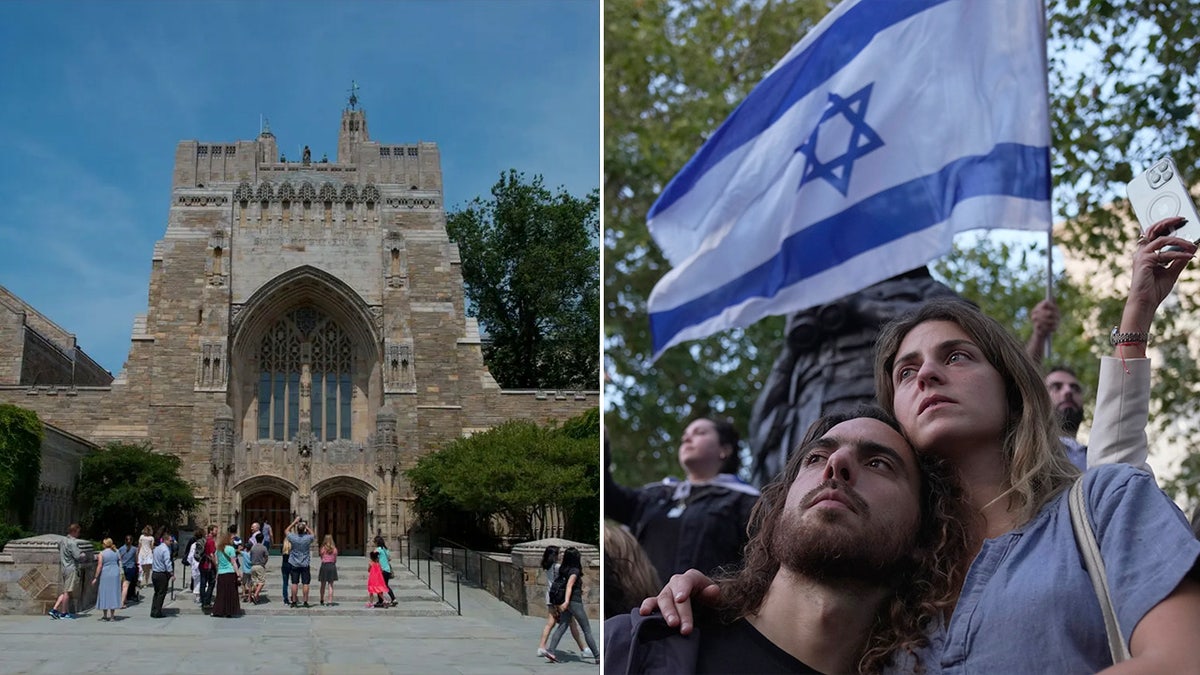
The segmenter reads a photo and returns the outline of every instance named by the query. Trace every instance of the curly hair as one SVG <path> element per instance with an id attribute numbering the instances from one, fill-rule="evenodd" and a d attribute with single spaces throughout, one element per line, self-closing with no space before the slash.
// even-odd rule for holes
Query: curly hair
<path id="1" fill-rule="evenodd" d="M 860 673 L 880 672 L 901 650 L 915 655 L 916 650 L 928 644 L 926 629 L 934 618 L 952 608 L 961 585 L 969 550 L 968 530 L 965 525 L 968 513 L 962 493 L 944 461 L 937 458 L 916 456 L 922 479 L 920 493 L 920 517 L 914 549 L 892 582 L 893 595 L 879 607 L 859 663 Z M 875 406 L 863 406 L 851 412 L 827 415 L 814 422 L 781 474 L 762 490 L 760 499 L 753 511 L 748 526 L 750 539 L 745 549 L 743 568 L 733 573 L 724 573 L 717 581 L 722 587 L 720 612 L 723 620 L 732 621 L 758 612 L 781 563 L 771 555 L 770 545 L 783 512 L 788 492 L 799 472 L 803 459 L 829 430 L 845 421 L 860 418 L 877 419 L 902 434 L 896 419 Z"/>

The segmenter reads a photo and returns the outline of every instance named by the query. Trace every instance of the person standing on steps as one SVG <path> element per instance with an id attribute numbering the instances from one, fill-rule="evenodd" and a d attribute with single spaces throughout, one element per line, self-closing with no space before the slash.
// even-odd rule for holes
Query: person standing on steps
<path id="1" fill-rule="evenodd" d="M 374 540 L 379 559 L 379 561 L 390 602 L 390 606 L 395 606 L 397 603 L 395 595 L 390 586 L 390 581 L 393 575 L 390 560 L 389 552 L 384 539 L 381 535 L 377 535 Z M 380 603 L 382 603 L 382 596 L 380 596 Z"/>
<path id="2" fill-rule="evenodd" d="M 311 580 L 311 546 L 315 537 L 308 529 L 306 522 L 298 517 L 285 529 L 285 536 L 290 545 L 289 562 L 291 569 L 291 607 L 299 607 L 298 589 L 301 585 L 303 589 L 303 608 L 309 608 L 309 591 Z"/>

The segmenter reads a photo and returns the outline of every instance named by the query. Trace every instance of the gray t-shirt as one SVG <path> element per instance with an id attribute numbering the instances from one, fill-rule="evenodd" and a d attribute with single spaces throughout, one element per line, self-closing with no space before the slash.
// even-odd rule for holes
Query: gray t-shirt
<path id="1" fill-rule="evenodd" d="M 65 537 L 58 545 L 63 570 L 67 572 L 77 570 L 81 553 L 79 546 L 79 539 L 69 536 Z"/>
<path id="2" fill-rule="evenodd" d="M 1104 619 L 1076 544 L 1064 489 L 1029 524 L 985 541 L 971 566 L 957 606 L 948 625 L 933 628 L 930 646 L 921 657 L 929 673 L 1098 672 L 1112 663 L 1105 637 Z M 1183 515 L 1148 474 L 1125 465 L 1104 465 L 1088 471 L 1083 478 L 1087 507 L 1110 581 L 1113 602 L 1125 642 L 1146 613 L 1172 592 L 1200 559 L 1200 547 Z"/>
<path id="3" fill-rule="evenodd" d="M 250 557 L 251 565 L 265 565 L 268 558 L 268 551 L 265 545 L 261 543 L 261 540 L 256 540 L 250 550 Z"/>
<path id="4" fill-rule="evenodd" d="M 293 567 L 310 567 L 310 549 L 311 545 L 315 538 L 309 531 L 302 535 L 295 532 L 288 532 L 287 537 L 288 541 L 291 542 L 291 550 L 289 556 L 289 564 Z"/>

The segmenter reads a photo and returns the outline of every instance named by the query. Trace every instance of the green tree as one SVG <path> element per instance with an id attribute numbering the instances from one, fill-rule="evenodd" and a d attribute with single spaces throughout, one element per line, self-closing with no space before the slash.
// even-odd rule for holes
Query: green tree
<path id="1" fill-rule="evenodd" d="M 41 446 L 44 436 L 44 428 L 36 413 L 10 404 L 0 404 L 0 525 L 18 526 L 23 532 L 32 527 L 32 516 L 40 480 L 41 458 Z"/>
<path id="2" fill-rule="evenodd" d="M 675 449 L 680 434 L 689 419 L 700 416 L 727 416 L 744 432 L 752 407 L 782 343 L 783 319 L 770 317 L 744 330 L 736 330 L 669 349 L 651 365 L 651 344 L 645 304 L 651 289 L 669 267 L 647 231 L 644 217 L 663 187 L 793 43 L 826 13 L 831 3 L 820 0 L 784 2 L 745 2 L 741 0 L 612 0 L 605 3 L 604 115 L 605 133 L 605 370 L 607 375 L 605 429 L 613 450 L 613 476 L 627 484 L 639 484 L 679 472 Z"/>
<path id="3" fill-rule="evenodd" d="M 743 428 L 778 344 L 779 323 L 769 319 L 747 329 L 672 348 L 650 366 L 645 303 L 650 289 L 668 268 L 645 228 L 645 215 L 663 187 L 775 61 L 830 8 L 828 2 L 742 2 L 738 0 L 613 0 L 605 3 L 605 204 L 606 372 L 610 377 L 606 430 L 614 449 L 614 473 L 629 484 L 675 472 L 672 441 L 688 417 L 707 413 L 706 407 L 729 415 Z M 1200 87 L 1200 14 L 1193 3 L 1147 3 L 1134 0 L 1059 0 L 1049 3 L 1049 41 L 1054 199 L 1057 212 L 1067 219 L 1056 231 L 1056 243 L 1070 260 L 1084 260 L 1104 283 L 1088 283 L 1076 302 L 1060 279 L 1055 296 L 1064 310 L 1064 323 L 1054 341 L 1054 358 L 1078 366 L 1090 381 L 1095 356 L 1108 353 L 1107 332 L 1119 319 L 1128 280 L 1127 267 L 1138 231 L 1125 202 L 1123 184 L 1157 157 L 1170 154 L 1185 175 L 1200 179 L 1200 130 L 1194 110 Z M 1151 426 L 1164 441 L 1185 443 L 1200 430 L 1200 369 L 1197 365 L 1200 286 L 1193 271 L 1188 273 L 1155 322 L 1155 365 Z M 1020 330 L 1034 293 L 998 293 L 1002 285 L 977 294 L 967 285 L 961 291 Z M 1200 454 L 1185 458 L 1180 475 L 1164 488 L 1193 502 L 1200 501 Z M 942 276 L 989 274 L 964 267 L 957 273 L 943 268 Z"/>
<path id="4" fill-rule="evenodd" d="M 36 413 L 21 407 L 0 403 L 0 540 L 0 549 L 9 539 L 28 536 L 34 517 L 34 504 L 37 500 L 37 486 L 41 484 L 42 462 L 42 438 L 46 437 L 46 431 Z"/>
<path id="5" fill-rule="evenodd" d="M 191 486 L 179 475 L 180 459 L 176 456 L 155 453 L 148 444 L 131 444 L 111 443 L 99 451 L 86 456 L 81 464 L 79 498 L 85 510 L 81 525 L 91 536 L 111 536 L 115 538 L 138 531 L 147 524 L 156 528 L 181 522 L 197 503 Z"/>
<path id="6" fill-rule="evenodd" d="M 601 439 L 600 416 L 599 408 L 592 408 L 584 413 L 564 421 L 560 432 L 567 438 L 583 441 L 578 450 L 585 455 L 591 447 L 591 461 L 585 464 L 585 481 L 589 488 L 588 493 L 581 496 L 566 508 L 567 517 L 566 538 L 598 545 L 600 537 L 601 512 L 599 499 L 601 474 L 597 460 Z"/>
<path id="7" fill-rule="evenodd" d="M 599 381 L 599 192 L 578 199 L 561 188 L 555 194 L 544 187 L 541 175 L 527 181 L 523 174 L 510 170 L 493 186 L 491 200 L 474 199 L 465 209 L 447 214 L 447 230 L 460 249 L 469 312 L 478 318 L 490 341 L 485 344 L 484 355 L 491 372 L 502 386 L 513 388 L 595 388 Z"/>
<path id="8" fill-rule="evenodd" d="M 1158 157 L 1171 155 L 1182 173 L 1193 181 L 1200 179 L 1200 131 L 1194 107 L 1200 90 L 1200 15 L 1194 2 L 1142 3 L 1130 0 L 1059 0 L 1050 5 L 1050 81 L 1056 208 L 1068 218 L 1062 226 L 1061 245 L 1070 257 L 1086 260 L 1101 272 L 1095 278 L 1114 280 L 1092 286 L 1097 302 L 1096 322 L 1089 332 L 1102 353 L 1108 353 L 1103 339 L 1119 319 L 1128 279 L 1127 267 L 1139 231 L 1124 197 L 1124 184 Z M 1200 346 L 1195 337 L 1200 317 L 1200 284 L 1195 271 L 1185 271 L 1176 294 L 1166 302 L 1155 320 L 1152 353 L 1155 363 L 1151 400 L 1151 425 L 1161 443 L 1175 443 L 1191 450 L 1192 440 L 1200 429 Z M 1177 477 L 1163 484 L 1165 490 L 1194 504 L 1200 500 L 1200 457 L 1192 451 L 1184 460 Z"/>
<path id="9" fill-rule="evenodd" d="M 518 540 L 543 537 L 544 533 L 535 528 L 535 521 L 544 522 L 549 508 L 557 505 L 568 511 L 582 500 L 598 501 L 598 478 L 594 475 L 598 450 L 598 437 L 575 438 L 554 427 L 542 427 L 528 420 L 511 420 L 487 431 L 453 441 L 444 448 L 423 457 L 407 473 L 416 497 L 416 507 L 424 523 L 437 522 L 439 516 L 448 512 L 476 514 L 479 523 L 496 514 L 506 522 L 509 535 Z"/>

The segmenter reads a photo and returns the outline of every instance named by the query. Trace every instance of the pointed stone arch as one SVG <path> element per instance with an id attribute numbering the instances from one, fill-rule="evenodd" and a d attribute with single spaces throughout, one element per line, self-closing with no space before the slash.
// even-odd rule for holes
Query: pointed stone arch
<path id="1" fill-rule="evenodd" d="M 308 385 L 309 379 L 297 369 L 285 384 L 286 392 L 276 393 L 273 376 L 270 395 L 264 395 L 262 372 L 264 342 L 283 321 L 302 313 L 317 314 L 337 326 L 338 333 L 349 339 L 349 371 L 349 389 L 340 381 L 336 400 L 340 406 L 349 399 L 349 407 L 340 409 L 338 420 L 353 418 L 354 426 L 345 432 L 338 430 L 336 437 L 364 444 L 373 429 L 375 411 L 382 402 L 382 344 L 378 308 L 372 308 L 347 284 L 331 274 L 313 266 L 302 266 L 279 275 L 259 288 L 241 307 L 232 321 L 230 346 L 231 370 L 230 403 L 239 437 L 249 442 L 272 440 L 311 446 L 312 440 L 323 435 L 308 432 L 312 422 L 305 423 L 305 412 L 315 412 L 317 396 Z M 312 364 L 313 346 L 306 350 L 307 344 L 297 344 L 295 358 Z M 272 420 L 265 436 L 261 424 L 265 416 L 261 403 L 268 400 Z M 286 421 L 276 424 L 277 400 L 283 395 Z M 304 400 L 314 402 L 305 408 Z M 298 402 L 293 406 L 293 391 Z M 310 381 L 316 382 L 315 372 Z"/>

